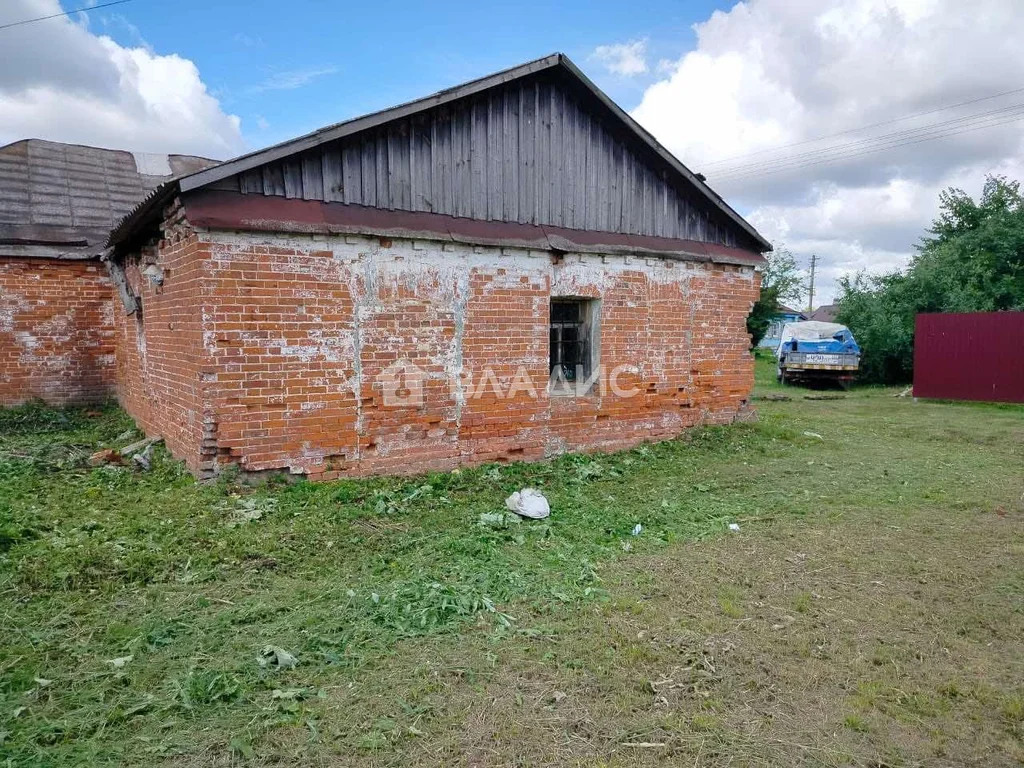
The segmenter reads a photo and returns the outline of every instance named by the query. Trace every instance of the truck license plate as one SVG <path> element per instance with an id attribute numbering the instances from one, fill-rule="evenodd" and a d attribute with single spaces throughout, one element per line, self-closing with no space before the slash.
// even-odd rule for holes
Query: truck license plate
<path id="1" fill-rule="evenodd" d="M 805 364 L 817 364 L 836 365 L 840 364 L 840 356 L 833 354 L 807 354 L 805 358 Z"/>

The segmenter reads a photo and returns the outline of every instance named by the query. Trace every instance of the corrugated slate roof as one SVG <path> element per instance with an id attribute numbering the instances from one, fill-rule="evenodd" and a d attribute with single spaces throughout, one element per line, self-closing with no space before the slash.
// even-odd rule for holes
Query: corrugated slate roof
<path id="1" fill-rule="evenodd" d="M 154 155 L 28 139 L 0 147 L 0 255 L 73 259 L 90 258 L 100 252 L 112 226 L 163 182 L 215 165 L 217 161 L 188 155 Z"/>

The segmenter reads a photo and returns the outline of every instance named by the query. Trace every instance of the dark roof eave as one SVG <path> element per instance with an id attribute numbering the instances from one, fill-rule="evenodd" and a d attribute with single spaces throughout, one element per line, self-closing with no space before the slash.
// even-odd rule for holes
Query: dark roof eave
<path id="1" fill-rule="evenodd" d="M 158 186 L 143 200 L 124 217 L 118 223 L 111 231 L 106 242 L 106 248 L 116 248 L 130 239 L 135 235 L 137 230 L 154 221 L 159 221 L 162 217 L 163 206 L 172 200 L 179 192 L 179 180 L 174 180 Z"/>
<path id="2" fill-rule="evenodd" d="M 765 261 L 756 251 L 697 241 L 629 234 L 455 217 L 441 214 L 384 209 L 340 203 L 251 195 L 221 190 L 199 190 L 182 196 L 187 217 L 194 226 L 210 230 L 247 231 L 318 234 L 348 234 L 438 240 L 466 244 L 530 248 L 555 251 L 661 257 L 674 260 L 757 266 Z"/>

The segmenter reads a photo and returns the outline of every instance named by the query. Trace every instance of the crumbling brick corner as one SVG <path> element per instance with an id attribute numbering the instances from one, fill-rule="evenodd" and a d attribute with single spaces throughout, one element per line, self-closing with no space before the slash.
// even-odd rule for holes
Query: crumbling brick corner
<path id="1" fill-rule="evenodd" d="M 169 450 L 185 461 L 190 471 L 201 475 L 209 467 L 204 458 L 208 453 L 209 433 L 216 428 L 204 409 L 205 363 L 203 332 L 203 314 L 207 305 L 203 278 L 209 253 L 188 223 L 180 204 L 176 199 L 166 210 L 160 236 L 137 246 L 124 258 L 117 257 L 131 300 L 131 306 L 120 300 L 115 302 L 117 393 L 120 403 L 148 434 L 162 436 Z"/>

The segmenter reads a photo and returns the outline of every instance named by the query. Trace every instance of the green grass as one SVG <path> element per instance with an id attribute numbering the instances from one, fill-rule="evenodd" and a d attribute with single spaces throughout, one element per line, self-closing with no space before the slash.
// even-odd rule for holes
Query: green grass
<path id="1" fill-rule="evenodd" d="M 763 530 L 813 531 L 849 520 L 896 538 L 906 528 L 1020 508 L 1024 409 L 913 402 L 884 389 L 855 390 L 840 401 L 760 402 L 758 423 L 697 430 L 684 438 L 613 455 L 569 456 L 538 464 L 491 466 L 417 477 L 242 486 L 227 478 L 213 485 L 198 484 L 161 450 L 148 474 L 117 466 L 89 468 L 85 459 L 99 447 L 129 443 L 132 424 L 115 406 L 91 412 L 30 407 L 0 411 L 0 749 L 14 765 L 149 764 L 165 759 L 203 764 L 240 762 L 437 763 L 439 753 L 462 763 L 474 710 L 496 696 L 514 703 L 536 693 L 528 681 L 554 676 L 565 689 L 607 678 L 601 699 L 627 709 L 652 691 L 617 676 L 661 662 L 664 650 L 642 638 L 679 606 L 679 598 L 659 591 L 692 552 L 717 552 Z M 671 621 L 676 631 L 707 638 L 757 619 L 766 610 L 756 584 L 700 571 L 678 589 L 704 597 L 700 610 Z M 933 691 L 895 691 L 867 679 L 836 717 L 836 731 L 878 734 L 877 716 L 900 722 L 948 717 L 949 698 Z M 663 732 L 692 733 L 744 750 L 727 716 L 736 710 L 725 691 L 720 713 L 700 693 L 689 715 L 651 710 Z M 1005 567 L 999 584 L 951 634 L 981 643 L 996 611 L 1021 611 L 1021 558 Z M 785 594 L 767 626 L 794 627 L 818 616 L 822 586 L 806 583 Z M 983 697 L 1004 739 L 1019 741 L 1021 692 L 991 679 Z M 495 516 L 509 493 L 528 485 L 544 491 L 554 512 L 546 522 L 519 522 Z M 566 761 L 605 760 L 619 742 L 657 741 L 646 719 L 637 739 L 609 714 L 600 739 L 611 751 L 562 754 Z M 486 738 L 543 745 L 539 736 L 505 724 Z M 264 663 L 267 646 L 295 655 L 298 666 Z M 546 689 L 534 705 L 549 712 L 568 705 Z M 770 361 L 760 360 L 757 387 L 775 387 Z M 821 640 L 808 635 L 793 650 L 812 659 Z M 514 762 L 516 748 L 480 761 Z M 907 662 L 880 650 L 881 667 Z M 729 522 L 741 523 L 741 539 L 727 533 Z"/>

